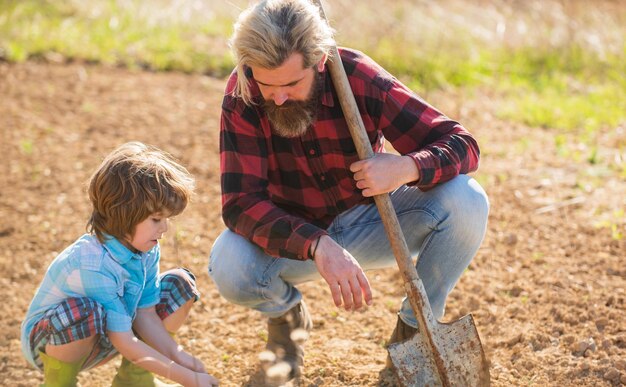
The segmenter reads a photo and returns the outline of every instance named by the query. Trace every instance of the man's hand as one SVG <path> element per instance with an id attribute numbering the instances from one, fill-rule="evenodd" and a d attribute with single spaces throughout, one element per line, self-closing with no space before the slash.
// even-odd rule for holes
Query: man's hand
<path id="1" fill-rule="evenodd" d="M 342 305 L 342 299 L 345 310 L 359 310 L 363 305 L 363 299 L 367 305 L 372 305 L 372 295 L 369 282 L 362 269 L 354 257 L 339 245 L 329 236 L 324 235 L 320 238 L 315 255 L 314 260 L 319 272 L 329 285 L 335 305 L 338 307 Z"/>
<path id="2" fill-rule="evenodd" d="M 411 157 L 384 153 L 378 153 L 370 159 L 357 161 L 350 166 L 350 170 L 354 173 L 354 177 L 357 187 L 362 190 L 363 196 L 369 197 L 390 192 L 404 184 L 410 183 L 419 179 L 419 171 L 416 164 Z"/>

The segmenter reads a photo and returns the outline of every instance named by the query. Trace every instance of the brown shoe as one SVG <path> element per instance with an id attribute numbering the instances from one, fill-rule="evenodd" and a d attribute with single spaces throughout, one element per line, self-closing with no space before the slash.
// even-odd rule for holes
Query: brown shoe
<path id="1" fill-rule="evenodd" d="M 296 377 L 300 375 L 300 368 L 302 367 L 304 358 L 303 343 L 308 336 L 308 332 L 312 329 L 312 321 L 305 304 L 302 300 L 301 302 L 280 317 L 268 319 L 268 340 L 266 349 L 275 353 L 279 359 L 288 363 L 292 368 L 291 376 Z"/>
<path id="2" fill-rule="evenodd" d="M 411 338 L 418 330 L 410 326 L 403 322 L 398 315 L 397 323 L 391 336 L 386 345 L 387 348 L 392 344 L 405 341 Z M 386 364 L 386 368 L 392 368 L 392 362 L 390 357 L 388 353 Z"/>

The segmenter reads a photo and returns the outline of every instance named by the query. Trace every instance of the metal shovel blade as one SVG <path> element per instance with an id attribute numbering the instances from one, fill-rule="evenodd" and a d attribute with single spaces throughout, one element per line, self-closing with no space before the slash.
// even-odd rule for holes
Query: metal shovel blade
<path id="1" fill-rule="evenodd" d="M 399 383 L 403 386 L 490 386 L 489 368 L 472 315 L 467 315 L 456 321 L 449 323 L 440 323 L 430 316 L 426 320 L 427 330 L 420 329 L 412 338 L 407 341 L 391 344 L 388 349 Z M 429 342 L 427 335 L 429 335 L 433 346 Z"/>

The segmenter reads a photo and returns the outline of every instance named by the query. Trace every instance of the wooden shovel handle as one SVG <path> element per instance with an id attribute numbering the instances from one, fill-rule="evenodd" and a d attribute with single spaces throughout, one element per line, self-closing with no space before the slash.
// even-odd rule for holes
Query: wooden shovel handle
<path id="1" fill-rule="evenodd" d="M 436 365 L 438 375 L 432 375 L 439 378 L 439 384 L 447 387 L 451 385 L 446 374 L 445 367 L 441 354 L 434 343 L 430 326 L 436 322 L 433 316 L 427 297 L 412 261 L 411 256 L 389 195 L 384 194 L 374 196 L 375 201 L 393 252 L 403 279 L 406 292 L 419 326 L 418 334 L 423 337 L 423 342 L 427 343 L 432 352 L 432 359 Z M 333 45 L 330 51 L 330 59 L 327 64 L 348 126 L 359 156 L 361 160 L 375 157 L 370 143 L 344 68 L 336 46 Z M 320 10 L 320 15 L 326 19 L 323 7 L 320 0 L 313 0 Z"/>
<path id="2" fill-rule="evenodd" d="M 342 109 L 359 156 L 362 160 L 375 157 L 370 143 L 344 68 L 336 46 L 332 46 L 330 55 L 330 59 L 327 63 L 333 83 L 337 93 Z M 416 270 L 412 262 L 410 253 L 390 198 L 388 194 L 374 195 L 375 201 L 400 270 L 405 280 L 409 282 L 418 278 Z M 321 15 L 325 18 L 324 11 L 319 0 L 315 0 L 315 4 L 319 7 Z"/>

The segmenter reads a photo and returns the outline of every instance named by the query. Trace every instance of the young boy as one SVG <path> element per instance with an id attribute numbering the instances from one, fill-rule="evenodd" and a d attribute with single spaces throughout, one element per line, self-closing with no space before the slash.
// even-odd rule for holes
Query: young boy
<path id="1" fill-rule="evenodd" d="M 186 386 L 214 386 L 219 382 L 206 372 L 202 362 L 181 349 L 171 335 L 182 326 L 193 304 L 199 297 L 193 274 L 185 269 L 176 269 L 159 274 L 160 249 L 158 241 L 167 230 L 169 218 L 183 212 L 193 191 L 193 180 L 187 171 L 167 154 L 138 142 L 131 142 L 121 146 L 108 155 L 90 179 L 89 194 L 93 207 L 88 224 L 88 234 L 83 235 L 52 261 L 28 310 L 21 332 L 22 349 L 27 361 L 43 371 L 46 386 L 76 386 L 77 372 L 101 365 L 121 352 L 123 359 L 112 386 L 149 386 L 162 385 L 151 373 L 160 375 Z"/>

